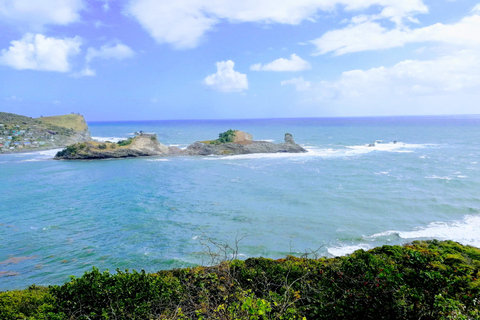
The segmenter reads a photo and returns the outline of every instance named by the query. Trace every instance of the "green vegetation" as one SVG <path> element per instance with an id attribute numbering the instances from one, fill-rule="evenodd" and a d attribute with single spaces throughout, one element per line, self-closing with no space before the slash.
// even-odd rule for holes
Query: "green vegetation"
<path id="1" fill-rule="evenodd" d="M 224 143 L 229 143 L 234 142 L 237 130 L 234 130 L 231 129 L 219 134 L 219 138 L 215 140 L 211 140 L 201 141 L 203 143 L 207 144 L 218 145 Z"/>
<path id="2" fill-rule="evenodd" d="M 235 130 L 230 129 L 225 132 L 219 134 L 219 138 L 216 140 L 220 143 L 229 143 L 234 141 L 236 130 Z"/>
<path id="3" fill-rule="evenodd" d="M 125 140 L 121 140 L 117 142 L 117 145 L 123 147 L 121 146 L 126 146 L 131 144 L 133 140 L 133 138 L 129 138 Z"/>
<path id="4" fill-rule="evenodd" d="M 71 145 L 69 146 L 68 146 L 64 149 L 58 152 L 57 153 L 55 157 L 63 157 L 71 155 L 74 155 L 78 153 L 77 145 Z M 85 146 L 84 144 L 80 144 L 84 147 L 81 149 L 85 148 Z"/>
<path id="5" fill-rule="evenodd" d="M 0 293 L 0 319 L 203 319 L 420 319 L 429 320 L 466 319 L 480 319 L 480 249 L 463 245 L 450 241 L 417 241 L 405 246 L 382 246 L 366 252 L 361 249 L 346 257 L 313 259 L 289 256 L 279 260 L 259 258 L 225 261 L 215 266 L 169 270 L 151 274 L 116 270 L 116 274 L 101 272 L 96 268 L 79 278 L 73 277 L 64 285 L 45 288 L 32 287 L 26 290 Z M 225 256 L 230 252 L 224 249 Z"/>

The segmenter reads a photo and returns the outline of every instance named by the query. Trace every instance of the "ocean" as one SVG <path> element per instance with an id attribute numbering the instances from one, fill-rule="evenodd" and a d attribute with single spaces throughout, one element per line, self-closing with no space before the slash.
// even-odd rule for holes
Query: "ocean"
<path id="1" fill-rule="evenodd" d="M 57 150 L 0 155 L 0 291 L 25 288 L 32 284 L 40 285 L 61 284 L 69 280 L 69 275 L 80 276 L 94 266 L 102 270 L 133 269 L 151 272 L 208 263 L 209 257 L 205 243 L 238 246 L 237 257 L 243 259 L 260 256 L 275 258 L 314 252 L 327 257 L 345 255 L 359 249 L 367 250 L 376 246 L 404 244 L 419 239 L 449 239 L 480 248 L 480 116 L 423 116 L 416 117 L 330 118 L 240 120 L 89 122 L 90 131 L 96 139 L 115 141 L 128 137 L 140 130 L 157 134 L 161 143 L 183 147 L 198 140 L 216 139 L 218 133 L 231 129 L 247 131 L 257 140 L 282 142 L 285 132 L 293 134 L 294 140 L 309 151 L 304 154 L 257 154 L 232 156 L 178 157 L 167 158 L 157 157 L 87 161 L 52 161 Z"/>

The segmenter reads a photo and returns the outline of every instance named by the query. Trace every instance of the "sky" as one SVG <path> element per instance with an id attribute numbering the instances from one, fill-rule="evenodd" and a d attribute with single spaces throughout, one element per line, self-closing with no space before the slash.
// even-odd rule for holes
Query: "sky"
<path id="1" fill-rule="evenodd" d="M 34 117 L 72 113 L 81 113 L 89 121 L 188 119 L 217 119 L 415 115 L 480 114 L 480 1 L 464 0 L 241 0 L 0 0 L 0 110 Z"/>

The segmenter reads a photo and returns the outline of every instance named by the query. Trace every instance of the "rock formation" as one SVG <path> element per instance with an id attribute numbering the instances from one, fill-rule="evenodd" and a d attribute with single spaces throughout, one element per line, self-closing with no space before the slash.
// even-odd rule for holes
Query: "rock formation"
<path id="1" fill-rule="evenodd" d="M 203 142 L 196 142 L 187 147 L 184 154 L 191 155 L 232 155 L 256 153 L 297 153 L 308 152 L 302 147 L 295 143 L 291 134 L 287 133 L 285 136 L 285 142 L 277 144 L 265 141 L 253 141 L 250 134 L 246 134 L 251 138 L 249 139 L 234 139 L 233 142 L 214 144 L 209 141 Z M 245 137 L 245 133 L 237 130 L 239 137 Z"/>
<path id="2" fill-rule="evenodd" d="M 54 159 L 68 159 L 70 160 L 93 159 L 121 158 L 147 156 L 163 156 L 168 155 L 171 153 L 168 147 L 158 142 L 157 136 L 154 134 L 141 134 L 133 138 L 126 140 L 125 144 L 120 143 L 102 142 L 92 141 L 74 144 L 59 152 L 57 154 Z"/>
<path id="3" fill-rule="evenodd" d="M 158 142 L 156 134 L 151 134 L 141 133 L 133 138 L 117 143 L 89 141 L 89 142 L 78 143 L 68 147 L 57 154 L 54 159 L 94 159 L 117 158 L 135 157 L 144 156 L 183 156 L 230 155 L 234 155 L 256 153 L 277 153 L 281 152 L 296 153 L 307 152 L 306 150 L 294 142 L 292 135 L 287 133 L 285 136 L 285 142 L 277 144 L 265 141 L 254 141 L 252 135 L 245 132 L 230 130 L 219 135 L 219 139 L 215 140 L 202 141 L 198 141 L 192 144 L 185 149 L 181 149 L 177 147 L 168 147 Z M 221 142 L 226 140 L 230 142 Z"/>

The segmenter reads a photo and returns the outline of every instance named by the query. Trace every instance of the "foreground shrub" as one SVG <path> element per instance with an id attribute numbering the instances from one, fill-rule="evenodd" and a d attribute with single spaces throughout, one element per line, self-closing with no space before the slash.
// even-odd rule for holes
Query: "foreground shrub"
<path id="1" fill-rule="evenodd" d="M 53 312 L 55 301 L 48 288 L 42 287 L 32 286 L 27 289 L 20 291 L 16 291 L 0 292 L 0 320 L 13 320 L 19 319 L 38 320 L 49 319 L 53 320 L 58 319 L 63 319 L 64 315 L 61 313 Z"/>
<path id="2" fill-rule="evenodd" d="M 150 274 L 143 272 L 118 271 L 115 275 L 95 269 L 78 278 L 72 277 L 71 281 L 61 286 L 1 293 L 0 308 L 1 319 L 82 319 L 303 319 L 446 319 L 480 319 L 480 249 L 460 245 L 454 242 L 426 241 L 403 246 L 384 246 L 368 251 L 359 250 L 349 256 L 330 259 L 311 259 L 289 256 L 284 259 L 276 260 L 261 258 L 251 258 L 244 261 L 236 260 L 223 262 L 215 266 L 178 269 Z"/>

